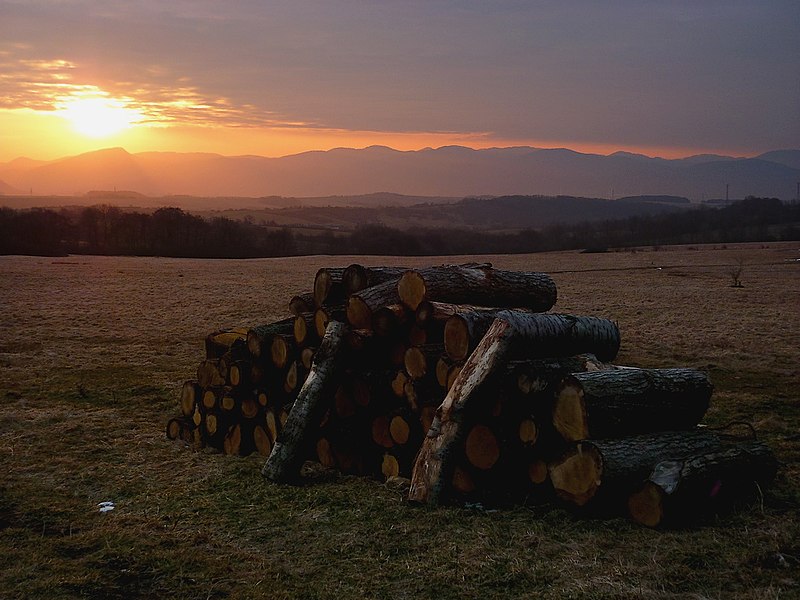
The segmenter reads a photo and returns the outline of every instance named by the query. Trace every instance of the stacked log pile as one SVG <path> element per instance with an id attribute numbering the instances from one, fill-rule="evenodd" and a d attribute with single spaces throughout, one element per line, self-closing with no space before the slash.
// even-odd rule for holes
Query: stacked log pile
<path id="1" fill-rule="evenodd" d="M 266 325 L 210 334 L 196 378 L 183 384 L 180 417 L 169 422 L 166 435 L 236 454 L 257 451 L 268 457 L 262 474 L 275 482 L 296 480 L 306 459 L 350 474 L 410 478 L 409 501 L 427 503 L 460 502 L 559 501 L 582 511 L 613 513 L 626 510 L 635 521 L 651 526 L 677 523 L 744 498 L 773 479 L 777 463 L 768 448 L 758 441 L 737 442 L 699 425 L 709 405 L 713 389 L 707 375 L 691 368 L 639 369 L 612 364 L 621 343 L 617 325 L 605 318 L 549 313 L 557 298 L 554 281 L 543 273 L 501 271 L 485 263 L 417 269 L 359 266 L 319 269 L 310 292 L 294 296 L 288 304 L 293 317 Z"/>

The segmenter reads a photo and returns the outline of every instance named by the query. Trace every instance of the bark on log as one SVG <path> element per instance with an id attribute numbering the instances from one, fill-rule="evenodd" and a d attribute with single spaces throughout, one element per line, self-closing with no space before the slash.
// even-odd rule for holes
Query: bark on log
<path id="1" fill-rule="evenodd" d="M 334 306 L 318 307 L 314 313 L 314 323 L 317 336 L 321 339 L 324 335 L 328 324 L 333 321 L 344 322 L 346 316 L 345 313 L 344 306 Z"/>
<path id="2" fill-rule="evenodd" d="M 351 295 L 347 300 L 346 309 L 347 322 L 355 329 L 373 329 L 373 315 L 380 309 L 387 306 L 400 303 L 400 299 L 398 295 L 396 281 L 389 281 L 366 289 Z"/>
<path id="3" fill-rule="evenodd" d="M 444 345 L 446 353 L 453 361 L 462 361 L 466 359 L 483 337 L 498 314 L 506 309 L 496 308 L 490 308 L 466 307 L 460 308 L 456 305 L 444 305 L 436 303 L 439 307 L 446 306 L 451 307 L 456 310 L 446 320 L 444 330 Z M 444 314 L 444 310 L 439 314 Z"/>
<path id="4" fill-rule="evenodd" d="M 329 325 L 316 356 L 310 372 L 294 404 L 288 419 L 282 430 L 262 471 L 263 476 L 273 481 L 284 482 L 295 480 L 299 475 L 300 468 L 312 445 L 317 439 L 318 425 L 325 410 L 326 404 L 330 402 L 338 386 L 344 360 L 345 343 L 343 343 L 345 327 L 342 323 L 333 322 Z"/>
<path id="5" fill-rule="evenodd" d="M 311 313 L 315 310 L 314 297 L 313 292 L 309 292 L 297 295 L 296 295 L 291 298 L 288 305 L 289 310 L 292 315 L 297 316 L 306 313 Z"/>
<path id="6" fill-rule="evenodd" d="M 680 459 L 701 453 L 718 450 L 722 445 L 720 435 L 702 428 L 690 431 L 662 432 L 612 440 L 584 440 L 573 445 L 561 458 L 550 465 L 549 474 L 557 496 L 568 503 L 578 507 L 591 505 L 602 508 L 623 509 L 628 496 L 645 480 L 656 464 L 664 460 Z"/>
<path id="7" fill-rule="evenodd" d="M 706 374 L 694 369 L 673 368 L 669 369 L 623 369 L 574 374 L 565 378 L 558 387 L 552 423 L 567 442 L 591 438 L 607 438 L 659 431 L 690 429 L 700 421 L 708 408 L 713 388 Z"/>
<path id="8" fill-rule="evenodd" d="M 270 356 L 271 347 L 275 336 L 284 336 L 293 337 L 294 327 L 294 317 L 290 317 L 279 321 L 268 324 L 255 327 L 249 329 L 247 335 L 247 348 L 254 357 Z"/>
<path id="9" fill-rule="evenodd" d="M 328 268 L 322 268 L 317 271 L 314 281 L 313 292 L 314 302 L 316 307 L 320 307 L 326 304 L 341 304 L 344 300 L 346 296 L 342 279 L 345 268 L 333 267 Z"/>
<path id="10" fill-rule="evenodd" d="M 397 332 L 400 327 L 406 323 L 409 317 L 409 313 L 403 304 L 399 303 L 381 307 L 374 311 L 372 318 L 372 329 L 377 335 L 386 336 Z"/>
<path id="11" fill-rule="evenodd" d="M 397 286 L 401 301 L 414 311 L 425 300 L 456 303 L 506 307 L 523 307 L 538 311 L 548 311 L 555 303 L 557 294 L 555 284 L 549 276 L 543 273 L 531 272 L 505 271 L 485 266 L 462 266 L 450 265 L 425 269 L 405 271 Z"/>
<path id="12" fill-rule="evenodd" d="M 384 283 L 388 281 L 397 281 L 408 268 L 402 267 L 389 267 L 385 266 L 373 267 L 367 267 L 357 264 L 351 264 L 344 271 L 342 278 L 346 295 L 348 296 L 370 287 Z"/>
<path id="13" fill-rule="evenodd" d="M 657 464 L 646 481 L 628 500 L 629 515 L 636 522 L 649 527 L 683 525 L 695 522 L 712 513 L 729 508 L 738 503 L 749 500 L 768 486 L 776 476 L 777 462 L 769 447 L 762 442 L 753 440 L 736 444 L 717 451 L 692 456 L 684 460 L 667 460 Z"/>

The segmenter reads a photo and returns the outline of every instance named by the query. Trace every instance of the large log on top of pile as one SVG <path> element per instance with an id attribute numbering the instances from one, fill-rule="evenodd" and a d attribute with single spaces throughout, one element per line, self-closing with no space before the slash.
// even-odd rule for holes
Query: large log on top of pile
<path id="1" fill-rule="evenodd" d="M 560 383 L 553 412 L 553 423 L 557 431 L 569 442 L 583 439 L 616 437 L 657 431 L 690 429 L 700 421 L 708 408 L 713 388 L 706 374 L 698 370 L 685 368 L 651 369 L 636 369 L 632 368 L 571 374 Z"/>
<path id="2" fill-rule="evenodd" d="M 723 445 L 719 434 L 704 428 L 689 431 L 661 432 L 616 439 L 598 440 L 584 440 L 575 444 L 559 459 L 550 465 L 549 470 L 551 481 L 558 497 L 576 507 L 593 506 L 599 509 L 623 510 L 628 497 L 645 480 L 656 464 L 665 460 L 677 460 L 703 453 L 719 450 Z"/>
<path id="3" fill-rule="evenodd" d="M 598 331 L 602 343 L 597 345 L 607 357 L 613 358 L 619 345 L 619 334 L 616 325 L 607 320 L 584 317 L 589 320 L 582 326 L 571 327 L 580 318 L 557 315 L 526 314 L 524 318 L 509 310 L 509 319 L 497 318 L 463 366 L 439 408 L 415 462 L 409 500 L 437 504 L 448 489 L 461 445 L 472 425 L 470 413 L 474 414 L 476 404 L 498 386 L 506 364 L 519 353 L 532 357 L 545 355 L 548 344 L 555 346 L 555 350 L 568 352 L 566 356 L 588 352 L 591 338 L 581 333 L 574 337 L 576 330 L 585 332 Z M 534 317 L 545 321 L 527 320 Z"/>
<path id="4" fill-rule="evenodd" d="M 740 502 L 752 499 L 775 479 L 777 468 L 777 460 L 767 445 L 759 441 L 753 440 L 740 443 L 711 452 L 703 453 L 680 460 L 666 460 L 657 464 L 646 481 L 628 498 L 628 510 L 632 519 L 641 524 L 652 527 L 687 524 Z"/>
<path id="5" fill-rule="evenodd" d="M 535 311 L 547 311 L 555 304 L 557 296 L 556 285 L 547 274 L 536 272 L 507 271 L 493 268 L 488 265 L 448 265 L 417 270 L 406 271 L 399 280 L 397 288 L 401 301 L 412 310 L 416 310 L 423 301 L 428 300 L 461 304 L 475 304 L 487 306 L 528 308 Z"/>
<path id="6" fill-rule="evenodd" d="M 332 322 L 328 326 L 309 373 L 301 389 L 283 428 L 262 471 L 263 476 L 273 481 L 280 482 L 292 481 L 297 478 L 304 459 L 310 452 L 310 447 L 317 441 L 319 425 L 326 408 L 325 400 L 332 398 L 339 385 L 345 359 L 344 323 Z"/>

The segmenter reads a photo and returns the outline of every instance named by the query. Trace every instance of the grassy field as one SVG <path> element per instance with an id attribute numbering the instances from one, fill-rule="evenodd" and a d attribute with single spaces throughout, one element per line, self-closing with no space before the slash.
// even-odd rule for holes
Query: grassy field
<path id="1" fill-rule="evenodd" d="M 603 316 L 618 320 L 624 341 L 617 362 L 638 366 L 689 366 L 708 369 L 716 388 L 706 422 L 717 426 L 738 418 L 751 421 L 782 463 L 776 483 L 756 505 L 691 530 L 655 532 L 621 519 L 580 519 L 560 507 L 522 506 L 497 511 L 449 507 L 432 509 L 408 506 L 400 492 L 375 481 L 323 473 L 303 488 L 268 485 L 260 475 L 262 457 L 232 458 L 167 441 L 163 425 L 178 412 L 178 392 L 203 356 L 203 336 L 217 328 L 265 323 L 286 315 L 286 303 L 294 293 L 308 289 L 318 267 L 362 263 L 418 265 L 463 262 L 465 258 L 317 257 L 234 261 L 83 257 L 58 258 L 0 257 L 0 598 L 439 598 L 800 598 L 800 343 L 800 244 L 650 249 L 604 254 L 563 253 L 466 258 L 492 261 L 497 267 L 549 271 L 559 287 L 558 311 Z M 731 287 L 730 269 L 742 261 L 742 288 Z M 115 510 L 100 514 L 97 503 L 114 501 Z"/>

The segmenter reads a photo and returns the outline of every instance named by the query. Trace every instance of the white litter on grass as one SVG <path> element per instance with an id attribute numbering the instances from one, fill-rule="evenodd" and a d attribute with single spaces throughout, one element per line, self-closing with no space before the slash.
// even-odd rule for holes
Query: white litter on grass
<path id="1" fill-rule="evenodd" d="M 114 502 L 110 501 L 105 501 L 98 504 L 99 510 L 100 513 L 104 513 L 109 512 L 115 509 L 115 507 Z"/>

